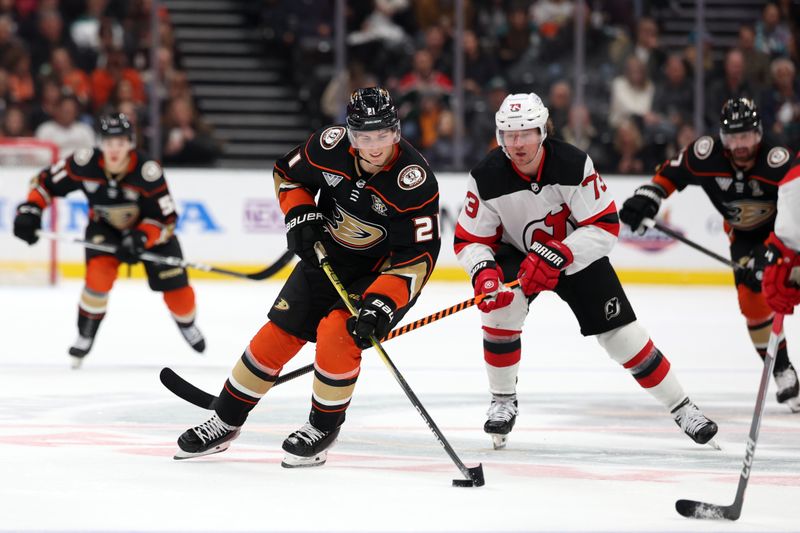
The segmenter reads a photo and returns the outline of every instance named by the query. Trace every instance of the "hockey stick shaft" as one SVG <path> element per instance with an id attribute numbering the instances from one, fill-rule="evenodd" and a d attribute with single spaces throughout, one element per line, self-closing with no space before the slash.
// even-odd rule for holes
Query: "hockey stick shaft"
<path id="1" fill-rule="evenodd" d="M 473 485 L 482 486 L 484 482 L 482 464 L 470 469 L 463 463 L 402 375 L 383 348 L 380 342 L 375 336 L 371 336 L 370 340 L 376 351 L 404 392 L 451 459 L 467 480 Z M 321 244 L 316 242 L 315 250 L 321 266 L 331 283 L 352 316 L 358 316 L 358 312 L 350 300 L 348 293 L 344 286 L 334 271 Z"/>
<path id="2" fill-rule="evenodd" d="M 654 228 L 674 239 L 679 241 L 710 257 L 719 261 L 727 265 L 735 270 L 745 268 L 745 267 L 736 263 L 731 260 L 712 251 L 704 247 L 685 237 L 679 233 L 653 219 L 645 218 L 643 222 L 643 225 L 650 228 Z"/>
<path id="3" fill-rule="evenodd" d="M 145 251 L 139 255 L 141 260 L 153 263 L 210 272 L 234 277 L 259 281 L 272 276 L 285 266 L 293 257 L 292 252 L 287 251 L 271 265 L 259 272 L 249 274 L 234 271 L 205 264 L 188 261 L 178 257 L 161 255 Z M 36 234 L 43 238 L 81 245 L 85 248 L 112 254 L 116 253 L 117 249 L 116 245 L 94 243 L 80 239 L 64 236 L 51 232 L 39 230 Z"/>

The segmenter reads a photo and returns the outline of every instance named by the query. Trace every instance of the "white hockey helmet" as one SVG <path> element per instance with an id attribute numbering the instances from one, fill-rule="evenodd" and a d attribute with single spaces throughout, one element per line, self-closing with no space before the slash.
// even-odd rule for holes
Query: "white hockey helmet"
<path id="1" fill-rule="evenodd" d="M 534 93 L 519 93 L 508 95 L 505 99 L 495 115 L 497 142 L 506 152 L 502 132 L 507 131 L 519 131 L 539 128 L 541 135 L 541 143 L 547 136 L 547 121 L 549 117 L 549 112 L 539 96 Z"/>

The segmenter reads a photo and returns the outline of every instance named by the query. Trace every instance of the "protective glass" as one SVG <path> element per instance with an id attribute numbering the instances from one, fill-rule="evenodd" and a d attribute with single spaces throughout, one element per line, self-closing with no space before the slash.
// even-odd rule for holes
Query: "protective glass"
<path id="1" fill-rule="evenodd" d="M 513 131 L 504 131 L 498 130 L 497 135 L 498 143 L 503 147 L 527 146 L 540 144 L 542 139 L 541 132 L 539 128 Z"/>
<path id="2" fill-rule="evenodd" d="M 348 127 L 348 137 L 353 148 L 358 149 L 375 149 L 382 148 L 399 143 L 401 136 L 399 122 L 395 127 L 371 131 L 354 131 Z"/>
<path id="3" fill-rule="evenodd" d="M 753 147 L 761 141 L 761 133 L 757 130 L 749 130 L 749 131 L 733 133 L 720 133 L 720 138 L 725 148 L 729 150 L 734 150 L 737 148 L 749 148 Z"/>

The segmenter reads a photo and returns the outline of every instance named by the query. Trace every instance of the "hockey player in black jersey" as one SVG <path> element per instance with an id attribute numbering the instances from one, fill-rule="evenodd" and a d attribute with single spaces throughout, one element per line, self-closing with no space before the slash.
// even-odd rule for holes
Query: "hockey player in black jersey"
<path id="1" fill-rule="evenodd" d="M 112 114 L 100 118 L 99 148 L 78 149 L 73 155 L 41 171 L 34 179 L 26 202 L 18 207 L 14 223 L 14 235 L 31 244 L 37 243 L 43 209 L 47 208 L 55 197 L 62 197 L 73 191 L 81 190 L 87 198 L 89 206 L 89 223 L 85 231 L 85 239 L 90 242 L 114 245 L 118 249 L 116 255 L 87 249 L 85 284 L 78 307 L 78 337 L 69 350 L 74 368 L 78 368 L 91 349 L 98 329 L 105 315 L 108 300 L 120 263 L 134 264 L 139 262 L 139 254 L 145 250 L 164 255 L 182 257 L 180 245 L 173 231 L 178 216 L 160 165 L 135 148 L 133 128 L 124 114 Z M 205 338 L 195 324 L 195 296 L 185 269 L 144 262 L 151 290 L 163 292 L 163 298 L 183 336 L 195 351 L 204 352 Z"/>
<path id="2" fill-rule="evenodd" d="M 283 441 L 284 467 L 317 466 L 325 463 L 328 449 L 339 435 L 359 375 L 362 350 L 371 346 L 369 337 L 383 338 L 413 305 L 434 268 L 441 244 L 438 229 L 438 184 L 423 157 L 400 136 L 400 126 L 396 110 L 387 91 L 378 87 L 355 90 L 348 105 L 346 126 L 332 126 L 314 132 L 308 140 L 277 161 L 274 168 L 276 192 L 285 215 L 288 246 L 301 258 L 268 313 L 269 320 L 253 337 L 222 388 L 211 419 L 181 434 L 176 460 L 224 451 L 238 434 L 249 413 L 276 380 L 285 364 L 308 342 L 316 342 L 313 388 L 309 421 Z M 360 308 L 359 317 L 351 317 L 322 269 L 313 248 L 318 241 L 323 244 L 332 267 Z"/>
<path id="3" fill-rule="evenodd" d="M 455 249 L 458 259 L 470 276 L 476 295 L 489 296 L 478 305 L 482 317 L 484 357 L 492 398 L 484 431 L 492 436 L 496 449 L 504 446 L 518 414 L 516 387 L 521 354 L 521 332 L 532 301 L 543 291 L 553 291 L 570 306 L 585 336 L 594 335 L 610 357 L 629 371 L 639 384 L 670 412 L 681 429 L 700 445 L 710 441 L 717 431 L 717 424 L 706 418 L 685 393 L 669 363 L 639 323 L 607 256 L 617 240 L 619 224 L 615 203 L 588 155 L 568 143 L 547 137 L 548 110 L 536 94 L 508 95 L 496 114 L 498 148 L 494 149 L 472 170 L 463 207 L 456 226 Z M 519 279 L 519 285 L 509 290 L 501 282 Z"/>
<path id="4" fill-rule="evenodd" d="M 651 183 L 641 186 L 632 197 L 625 201 L 620 214 L 622 221 L 640 232 L 646 231 L 642 220 L 656 217 L 662 200 L 690 185 L 700 185 L 724 220 L 724 225 L 730 241 L 731 259 L 745 268 L 733 270 L 740 310 L 745 318 L 752 343 L 760 357 L 765 357 L 774 313 L 761 293 L 763 272 L 768 263 L 765 242 L 773 231 L 777 209 L 778 185 L 791 166 L 791 152 L 786 148 L 763 137 L 761 120 L 755 103 L 746 98 L 734 98 L 726 101 L 722 109 L 719 135 L 700 137 L 660 166 Z M 800 412 L 800 389 L 796 372 L 788 357 L 786 340 L 782 338 L 777 353 L 773 373 L 777 386 L 777 401 L 786 404 L 793 412 Z"/>

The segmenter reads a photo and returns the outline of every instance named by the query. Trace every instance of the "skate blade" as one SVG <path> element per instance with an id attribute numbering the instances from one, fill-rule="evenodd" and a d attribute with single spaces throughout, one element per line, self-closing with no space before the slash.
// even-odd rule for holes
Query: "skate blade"
<path id="1" fill-rule="evenodd" d="M 495 450 L 504 449 L 506 446 L 508 439 L 508 434 L 490 434 L 493 443 L 493 447 Z"/>
<path id="2" fill-rule="evenodd" d="M 83 361 L 83 357 L 73 356 L 70 357 L 71 360 L 70 365 L 71 369 L 76 370 L 80 369 L 82 366 Z"/>
<path id="3" fill-rule="evenodd" d="M 707 445 L 714 449 L 718 451 L 722 450 L 721 446 L 717 443 L 715 439 L 712 438 L 712 439 L 707 442 L 706 445 Z"/>
<path id="4" fill-rule="evenodd" d="M 193 453 L 184 451 L 179 448 L 172 459 L 176 460 L 181 460 L 205 456 L 214 454 L 222 452 L 228 449 L 233 439 L 220 444 L 206 451 L 198 453 Z"/>
<path id="5" fill-rule="evenodd" d="M 282 461 L 281 466 L 285 468 L 294 468 L 315 467 L 324 465 L 326 463 L 327 455 L 327 450 L 310 457 L 305 457 L 299 456 L 286 452 Z"/>

